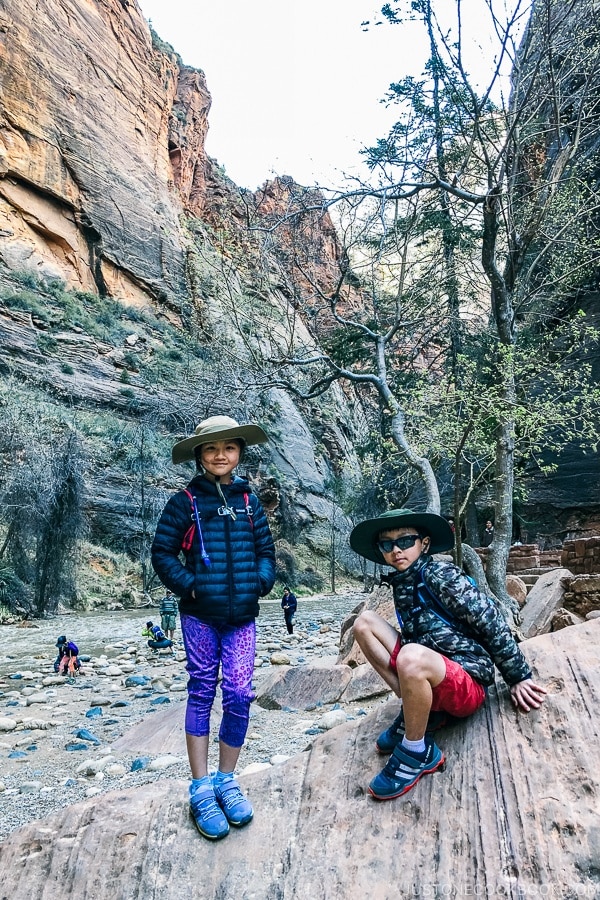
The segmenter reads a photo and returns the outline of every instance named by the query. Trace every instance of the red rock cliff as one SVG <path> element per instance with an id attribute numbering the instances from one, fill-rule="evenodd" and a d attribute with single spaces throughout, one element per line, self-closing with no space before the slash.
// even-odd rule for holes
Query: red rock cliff
<path id="1" fill-rule="evenodd" d="M 42 275 L 64 277 L 69 285 L 127 296 L 131 299 L 148 291 L 156 296 L 180 295 L 185 291 L 184 260 L 178 219 L 183 203 L 202 190 L 203 146 L 210 100 L 202 73 L 182 67 L 176 55 L 153 47 L 151 33 L 136 3 L 119 0 L 5 0 L 0 15 L 2 107 L 0 113 L 0 255 L 11 268 L 28 268 Z M 183 140 L 179 117 L 191 120 Z"/>

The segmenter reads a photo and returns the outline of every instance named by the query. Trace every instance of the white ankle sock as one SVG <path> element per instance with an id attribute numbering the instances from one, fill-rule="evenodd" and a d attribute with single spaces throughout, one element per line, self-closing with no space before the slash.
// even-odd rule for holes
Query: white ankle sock
<path id="1" fill-rule="evenodd" d="M 409 741 L 405 736 L 402 741 L 402 746 L 410 752 L 413 753 L 422 753 L 426 751 L 426 746 L 424 736 L 422 739 L 415 741 Z"/>

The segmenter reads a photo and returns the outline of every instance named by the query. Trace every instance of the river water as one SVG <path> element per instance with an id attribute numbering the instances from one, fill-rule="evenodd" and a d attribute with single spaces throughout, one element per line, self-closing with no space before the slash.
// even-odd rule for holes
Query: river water
<path id="1" fill-rule="evenodd" d="M 139 643 L 144 625 L 150 619 L 156 623 L 160 622 L 159 609 L 134 609 L 110 612 L 100 611 L 59 615 L 50 619 L 35 620 L 27 627 L 0 625 L 0 676 L 19 671 L 19 659 L 28 658 L 27 668 L 31 668 L 30 658 L 38 656 L 54 657 L 56 653 L 55 644 L 58 636 L 63 634 L 78 645 L 81 654 L 96 657 L 106 653 L 106 646 L 116 642 Z M 302 630 L 316 630 L 325 618 L 332 617 L 335 623 L 341 623 L 362 598 L 360 594 L 320 595 L 314 598 L 299 598 L 295 626 Z M 260 615 L 257 621 L 259 638 L 262 629 L 280 625 L 284 635 L 283 614 L 279 602 L 262 601 Z M 176 637 L 181 636 L 177 630 Z"/>

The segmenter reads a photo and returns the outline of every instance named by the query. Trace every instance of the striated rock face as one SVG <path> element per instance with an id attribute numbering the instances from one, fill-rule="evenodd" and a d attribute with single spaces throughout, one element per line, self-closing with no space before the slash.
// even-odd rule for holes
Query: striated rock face
<path id="1" fill-rule="evenodd" d="M 176 59 L 153 49 L 150 31 L 136 4 L 111 0 L 71 3 L 66 0 L 6 0 L 0 13 L 2 104 L 0 123 L 0 257 L 13 268 L 29 269 L 41 275 L 65 278 L 70 286 L 136 298 L 145 292 L 161 297 L 180 297 L 185 291 L 184 255 L 177 222 L 182 200 L 174 189 L 174 172 L 169 156 L 169 141 L 175 149 L 175 129 L 169 125 L 171 108 L 191 110 L 193 127 L 205 132 L 206 123 L 197 107 L 204 98 L 204 114 L 210 105 L 202 73 L 180 68 Z M 188 162 L 178 164 L 178 179 L 184 189 L 192 190 Z M 190 81 L 195 85 L 194 101 L 190 100 Z"/>
<path id="2" fill-rule="evenodd" d="M 600 856 L 597 813 L 600 788 L 600 746 L 596 715 L 600 685 L 597 655 L 599 620 L 527 641 L 522 646 L 549 695 L 541 710 L 525 715 L 514 712 L 504 687 L 491 688 L 488 704 L 466 724 L 442 731 L 437 739 L 447 756 L 446 770 L 424 778 L 406 797 L 380 804 L 366 795 L 366 786 L 383 764 L 374 747 L 374 737 L 395 716 L 396 702 L 384 704 L 366 718 L 335 728 L 316 739 L 311 749 L 283 764 L 241 779 L 255 807 L 254 822 L 215 845 L 199 837 L 187 813 L 186 784 L 171 781 L 94 798 L 13 833 L 0 847 L 0 894 L 15 900 L 54 900 L 65 896 L 189 900 L 191 885 L 201 885 L 200 897 L 275 898 L 282 900 L 389 900 L 396 897 L 468 896 L 521 898 L 525 896 L 596 897 L 600 886 Z"/>
<path id="3" fill-rule="evenodd" d="M 150 30 L 135 0 L 5 0 L 0 9 L 0 77 L 2 88 L 0 115 L 0 293 L 13 296 L 19 276 L 32 274 L 33 306 L 0 306 L 0 369 L 72 406 L 115 411 L 122 419 L 153 418 L 170 431 L 169 410 L 183 408 L 186 420 L 176 424 L 182 432 L 215 410 L 212 387 L 197 379 L 186 396 L 179 380 L 172 386 L 152 373 L 173 349 L 155 323 L 149 330 L 139 323 L 146 312 L 201 345 L 213 346 L 212 327 L 226 345 L 238 346 L 226 377 L 246 397 L 248 349 L 221 297 L 244 304 L 259 291 L 263 312 L 257 342 L 286 316 L 290 299 L 281 286 L 283 258 L 276 245 L 264 250 L 261 241 L 247 230 L 249 209 L 261 219 L 275 213 L 272 204 L 262 205 L 265 192 L 243 198 L 236 187 L 206 155 L 205 144 L 211 100 L 203 72 L 183 65 L 176 53 Z M 328 498 L 330 472 L 355 469 L 352 416 L 341 391 L 318 419 L 282 391 L 264 393 L 259 402 L 279 420 L 273 462 L 279 480 L 286 479 L 289 531 L 301 532 L 320 554 L 330 544 L 330 521 L 336 518 L 345 532 L 349 526 Z M 114 297 L 140 316 L 133 334 L 104 341 L 78 327 L 57 328 L 51 314 L 42 321 L 28 310 L 52 305 L 47 290 L 55 280 L 92 295 Z M 127 532 L 127 479 L 114 472 L 93 493 L 88 505 L 95 535 L 112 532 L 112 521 Z M 338 247 L 330 218 L 314 215 L 303 251 L 324 290 L 334 270 Z M 259 400 L 255 391 L 243 413 L 228 408 L 232 396 L 226 391 L 222 411 L 252 417 Z M 147 487 L 156 509 L 163 505 L 165 484 Z M 211 244 L 213 229 L 220 234 L 218 250 Z M 203 266 L 198 274 L 192 261 L 200 255 Z M 264 282 L 256 273 L 263 269 L 271 274 Z M 280 482 L 273 492 L 279 504 Z"/>
<path id="4" fill-rule="evenodd" d="M 65 279 L 68 285 L 144 303 L 147 295 L 180 301 L 187 293 L 185 243 L 179 217 L 184 210 L 218 228 L 230 221 L 239 230 L 247 225 L 250 214 L 267 223 L 292 205 L 299 210 L 305 204 L 304 191 L 288 179 L 267 182 L 262 190 L 242 201 L 236 186 L 220 174 L 204 150 L 211 101 L 203 71 L 185 66 L 171 48 L 153 36 L 136 3 L 107 0 L 71 4 L 65 0 L 6 0 L 0 14 L 2 109 L 0 116 L 0 257 L 11 269 L 26 269 L 44 277 Z M 336 276 L 340 245 L 328 214 L 316 214 L 294 239 L 317 270 L 320 284 Z M 294 227 L 277 240 L 283 245 L 290 242 Z M 231 234 L 229 239 L 244 242 L 243 237 Z"/>

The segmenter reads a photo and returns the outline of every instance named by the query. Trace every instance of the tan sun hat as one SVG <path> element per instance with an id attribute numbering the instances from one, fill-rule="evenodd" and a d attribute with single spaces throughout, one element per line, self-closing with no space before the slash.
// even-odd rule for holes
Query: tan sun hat
<path id="1" fill-rule="evenodd" d="M 236 420 L 227 416 L 217 415 L 204 420 L 196 427 L 194 435 L 175 444 L 172 450 L 172 458 L 173 464 L 195 459 L 195 448 L 200 445 L 214 441 L 241 438 L 247 446 L 268 441 L 267 435 L 260 426 L 253 424 L 240 425 Z"/>

